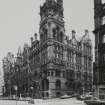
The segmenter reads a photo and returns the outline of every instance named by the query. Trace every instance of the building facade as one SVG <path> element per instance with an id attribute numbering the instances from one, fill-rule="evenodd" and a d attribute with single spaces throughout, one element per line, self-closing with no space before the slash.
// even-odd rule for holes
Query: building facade
<path id="1" fill-rule="evenodd" d="M 94 9 L 95 17 L 94 15 L 95 28 L 94 32 L 95 36 L 95 56 L 94 71 L 94 83 L 96 87 L 96 96 L 101 99 L 105 99 L 105 69 L 104 71 L 105 65 L 105 0 L 94 0 Z"/>
<path id="2" fill-rule="evenodd" d="M 14 71 L 14 67 L 15 59 L 14 55 L 10 52 L 8 52 L 6 56 L 5 58 L 4 56 L 3 63 L 3 72 L 4 76 L 3 74 L 4 78 L 4 90 L 3 88 L 4 92 L 5 97 L 6 96 L 11 95 L 11 77 Z"/>
<path id="3" fill-rule="evenodd" d="M 3 96 L 3 92 L 4 84 L 4 79 L 2 71 L 0 69 L 0 96 Z"/>
<path id="4" fill-rule="evenodd" d="M 65 94 L 71 94 L 76 92 L 81 93 L 84 91 L 87 92 L 91 91 L 92 87 L 92 48 L 91 39 L 90 41 L 88 30 L 85 30 L 85 35 L 78 41 L 76 38 L 76 33 L 73 29 L 72 34 L 72 39 L 68 39 L 68 38 L 65 34 L 64 19 L 63 10 L 64 12 L 63 5 L 63 0 L 56 0 L 58 1 L 52 0 L 46 0 L 44 4 L 40 7 L 40 17 L 41 15 L 40 27 L 39 31 L 40 37 L 40 41 L 38 45 L 38 48 L 36 48 L 39 55 L 39 59 L 41 59 L 37 62 L 40 62 L 39 68 L 41 77 L 40 80 L 40 96 L 43 97 L 58 97 Z M 34 39 L 30 40 L 33 41 L 33 40 Z"/>
<path id="5" fill-rule="evenodd" d="M 70 39 L 65 33 L 64 17 L 63 10 L 64 12 L 63 4 L 63 0 L 46 0 L 42 6 L 40 8 L 40 15 L 41 19 L 40 22 L 39 35 L 40 39 L 38 41 L 38 36 L 35 32 L 34 37 L 35 38 L 31 37 L 31 46 L 25 45 L 23 49 L 22 53 L 18 53 L 18 63 L 15 63 L 15 72 L 12 80 L 17 84 L 18 88 L 18 92 L 19 94 L 23 94 L 27 93 L 30 97 L 31 95 L 36 98 L 41 98 L 48 97 L 46 98 L 57 97 L 67 94 L 72 94 L 76 93 L 81 94 L 85 92 L 90 92 L 92 88 L 92 58 L 92 44 L 90 39 L 88 29 L 87 31 L 86 29 L 84 34 L 80 39 L 76 39 L 76 34 L 75 30 L 73 30 L 71 35 L 69 35 L 73 37 Z M 19 79 L 13 79 L 18 77 L 19 76 L 21 83 L 17 80 Z"/>

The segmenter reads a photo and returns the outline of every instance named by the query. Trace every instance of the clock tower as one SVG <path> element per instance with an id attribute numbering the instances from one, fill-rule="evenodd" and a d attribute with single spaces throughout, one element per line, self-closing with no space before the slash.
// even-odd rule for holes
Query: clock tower
<path id="1" fill-rule="evenodd" d="M 41 81 L 41 88 L 40 86 L 41 92 L 41 96 L 44 97 L 57 97 L 62 95 L 63 93 L 64 95 L 65 83 L 66 79 L 65 78 L 65 72 L 63 60 L 64 58 L 64 44 L 65 32 L 63 16 L 63 0 L 46 0 L 44 4 L 40 8 L 40 17 L 41 17 L 39 33 L 40 33 L 40 37 L 41 51 L 41 76 L 42 74 Z"/>

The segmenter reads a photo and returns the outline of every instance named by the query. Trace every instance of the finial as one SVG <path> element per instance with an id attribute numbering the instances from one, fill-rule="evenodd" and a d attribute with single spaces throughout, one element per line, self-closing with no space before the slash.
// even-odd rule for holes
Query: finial
<path id="1" fill-rule="evenodd" d="M 21 51 L 21 46 L 19 46 L 17 55 L 18 57 L 21 56 L 22 52 Z"/>

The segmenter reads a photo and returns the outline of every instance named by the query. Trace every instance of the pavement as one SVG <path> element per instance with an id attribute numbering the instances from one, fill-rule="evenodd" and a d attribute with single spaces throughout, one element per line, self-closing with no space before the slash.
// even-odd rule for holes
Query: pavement
<path id="1" fill-rule="evenodd" d="M 83 101 L 80 101 L 75 98 L 71 98 L 69 99 L 53 99 L 45 100 L 37 99 L 39 100 L 35 99 L 34 102 L 36 103 L 33 104 L 27 102 L 29 101 L 21 101 L 7 100 L 0 100 L 0 105 L 85 105 Z"/>

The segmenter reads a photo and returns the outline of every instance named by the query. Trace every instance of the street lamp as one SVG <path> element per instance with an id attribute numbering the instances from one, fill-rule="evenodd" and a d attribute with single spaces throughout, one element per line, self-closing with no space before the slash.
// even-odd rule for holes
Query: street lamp
<path id="1" fill-rule="evenodd" d="M 30 89 L 32 90 L 32 99 L 33 97 L 33 87 L 31 85 Z"/>
<path id="2" fill-rule="evenodd" d="M 18 88 L 15 84 L 14 88 L 16 92 L 16 105 L 17 105 L 17 92 Z"/>

